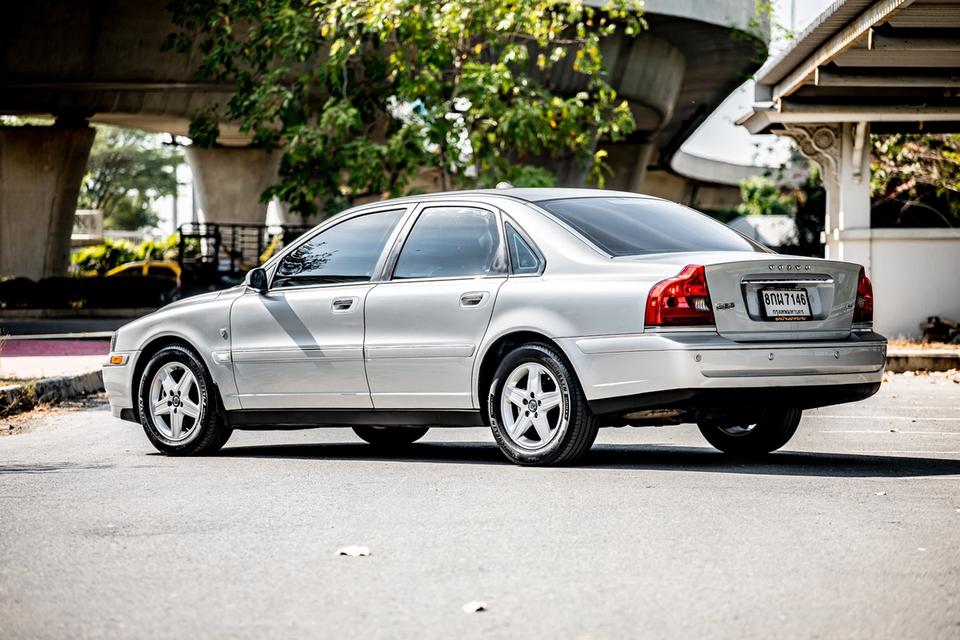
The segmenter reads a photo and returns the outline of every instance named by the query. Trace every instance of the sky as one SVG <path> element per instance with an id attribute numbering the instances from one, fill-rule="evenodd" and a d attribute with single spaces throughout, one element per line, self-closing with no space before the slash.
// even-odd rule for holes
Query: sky
<path id="1" fill-rule="evenodd" d="M 718 109 L 701 126 L 682 147 L 685 152 L 700 156 L 745 165 L 780 165 L 789 156 L 790 142 L 771 135 L 750 135 L 745 129 L 734 124 L 736 120 L 749 111 L 753 100 L 753 81 L 747 81 L 731 94 Z M 831 4 L 833 0 L 775 0 L 774 5 L 774 22 L 794 34 L 799 34 L 815 18 Z M 780 37 L 771 42 L 771 54 L 775 55 L 790 44 L 788 39 Z"/>

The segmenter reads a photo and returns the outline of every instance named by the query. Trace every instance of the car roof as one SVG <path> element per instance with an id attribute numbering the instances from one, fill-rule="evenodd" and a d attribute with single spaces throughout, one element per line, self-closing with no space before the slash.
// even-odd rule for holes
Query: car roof
<path id="1" fill-rule="evenodd" d="M 652 196 L 629 192 L 601 189 L 579 188 L 547 187 L 536 188 L 532 187 L 505 187 L 507 188 L 483 189 L 455 192 L 446 192 L 438 195 L 475 194 L 481 195 L 509 197 L 533 203 L 558 199 L 593 197 L 615 197 L 652 198 Z"/>
<path id="2" fill-rule="evenodd" d="M 429 193 L 405 196 L 363 205 L 358 208 L 367 208 L 371 206 L 394 202 L 400 203 L 415 202 L 440 199 L 453 199 L 472 196 L 497 197 L 508 198 L 530 203 L 535 203 L 558 199 L 598 197 L 625 197 L 656 200 L 661 199 L 648 195 L 621 191 L 601 189 L 549 187 L 539 188 L 515 187 L 482 189 Z"/>

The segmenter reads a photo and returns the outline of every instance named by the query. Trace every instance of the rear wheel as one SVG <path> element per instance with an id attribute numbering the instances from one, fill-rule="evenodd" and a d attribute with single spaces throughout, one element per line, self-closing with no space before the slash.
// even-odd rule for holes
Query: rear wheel
<path id="1" fill-rule="evenodd" d="M 716 418 L 705 419 L 698 421 L 698 426 L 702 434 L 711 445 L 727 454 L 742 456 L 757 456 L 769 453 L 782 447 L 792 438 L 799 424 L 802 414 L 801 409 L 766 409 L 755 422 L 740 420 Z"/>
<path id="2" fill-rule="evenodd" d="M 191 350 L 179 345 L 169 345 L 154 354 L 143 371 L 139 389 L 139 413 L 144 431 L 156 449 L 168 455 L 199 455 L 212 453 L 220 449 L 228 440 L 232 432 L 220 416 L 213 382 L 203 364 Z"/>
<path id="3" fill-rule="evenodd" d="M 513 462 L 524 465 L 554 465 L 574 463 L 589 451 L 597 435 L 599 425 L 589 408 L 576 376 L 559 353 L 549 345 L 530 343 L 513 350 L 502 361 L 495 374 L 488 399 L 488 406 L 493 434 L 502 452 Z"/>
<path id="4" fill-rule="evenodd" d="M 428 431 L 428 427 L 392 427 L 370 426 L 358 426 L 353 428 L 354 432 L 362 439 L 372 445 L 382 447 L 397 447 L 409 445 L 423 437 Z"/>

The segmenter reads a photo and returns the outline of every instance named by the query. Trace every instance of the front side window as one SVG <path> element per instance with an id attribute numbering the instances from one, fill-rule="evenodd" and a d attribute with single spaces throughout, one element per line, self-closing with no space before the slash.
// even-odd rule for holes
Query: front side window
<path id="1" fill-rule="evenodd" d="M 400 252 L 394 272 L 394 279 L 467 277 L 488 275 L 500 271 L 496 263 L 500 244 L 496 216 L 488 211 L 470 207 L 445 206 L 427 208 L 420 214 Z"/>
<path id="2" fill-rule="evenodd" d="M 280 260 L 274 280 L 274 286 L 283 287 L 316 284 L 330 284 L 369 281 L 391 232 L 401 217 L 404 210 L 399 209 L 358 216 L 347 220 L 321 232 L 296 248 Z"/>
<path id="3" fill-rule="evenodd" d="M 699 251 L 736 251 L 767 252 L 759 245 L 751 242 L 725 225 L 705 215 L 683 206 L 662 200 L 624 197 L 584 197 L 541 201 L 538 205 L 574 229 L 610 256 L 622 256 Z"/>
<path id="4" fill-rule="evenodd" d="M 513 226 L 508 223 L 505 225 L 506 229 L 506 239 L 509 249 L 513 272 L 517 274 L 523 274 L 538 273 L 540 266 L 540 262 L 538 256 L 530 246 Z"/>

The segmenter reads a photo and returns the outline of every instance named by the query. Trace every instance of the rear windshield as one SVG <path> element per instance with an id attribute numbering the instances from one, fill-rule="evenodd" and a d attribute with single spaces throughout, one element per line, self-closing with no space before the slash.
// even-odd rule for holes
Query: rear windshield
<path id="1" fill-rule="evenodd" d="M 745 251 L 766 252 L 764 248 L 748 240 L 723 224 L 684 206 L 665 201 L 641 198 L 619 197 L 585 197 L 539 201 L 538 205 L 574 229 L 611 256 L 627 256 L 663 253 L 697 251 Z"/>

